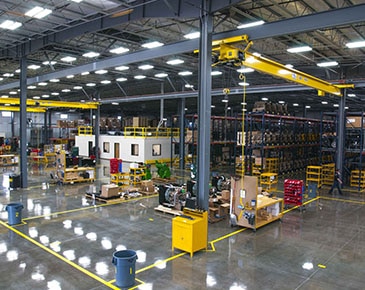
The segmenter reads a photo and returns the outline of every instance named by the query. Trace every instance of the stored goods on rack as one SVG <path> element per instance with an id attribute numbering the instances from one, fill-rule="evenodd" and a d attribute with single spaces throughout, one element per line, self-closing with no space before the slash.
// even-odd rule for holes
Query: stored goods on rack
<path id="1" fill-rule="evenodd" d="M 318 189 L 319 188 L 321 187 L 323 183 L 322 174 L 322 166 L 307 166 L 306 175 L 306 185 L 309 186 L 307 185 L 311 182 L 317 184 Z"/>
<path id="2" fill-rule="evenodd" d="M 287 205 L 301 206 L 303 204 L 303 200 L 304 184 L 303 180 L 288 179 L 284 179 L 284 204 Z"/>

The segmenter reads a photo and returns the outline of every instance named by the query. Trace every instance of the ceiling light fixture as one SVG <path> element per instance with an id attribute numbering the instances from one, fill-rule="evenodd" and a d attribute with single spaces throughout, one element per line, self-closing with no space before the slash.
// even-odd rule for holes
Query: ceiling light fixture
<path id="1" fill-rule="evenodd" d="M 3 76 L 6 77 L 12 77 L 15 75 L 12 73 L 4 73 Z"/>
<path id="2" fill-rule="evenodd" d="M 325 101 L 320 102 L 325 105 L 328 104 L 328 103 L 329 102 Z"/>
<path id="3" fill-rule="evenodd" d="M 91 73 L 87 71 L 86 72 L 82 72 L 81 74 L 82 76 L 89 75 Z"/>
<path id="4" fill-rule="evenodd" d="M 150 42 L 142 44 L 142 47 L 146 48 L 151 49 L 158 47 L 165 45 L 164 44 L 158 41 L 152 41 L 154 42 Z"/>
<path id="5" fill-rule="evenodd" d="M 356 94 L 352 93 L 350 93 L 346 96 L 351 97 L 356 97 Z"/>
<path id="6" fill-rule="evenodd" d="M 108 73 L 108 71 L 106 70 L 102 70 L 104 69 L 95 71 L 95 74 L 99 74 L 100 75 Z"/>
<path id="7" fill-rule="evenodd" d="M 129 49 L 124 47 L 119 47 L 115 48 L 108 51 L 115 54 L 121 54 L 129 51 Z"/>
<path id="8" fill-rule="evenodd" d="M 142 75 L 137 75 L 133 77 L 136 79 L 139 80 L 146 78 L 146 76 Z"/>
<path id="9" fill-rule="evenodd" d="M 184 63 L 184 60 L 178 59 L 173 59 L 166 62 L 166 63 L 170 65 L 176 65 Z"/>
<path id="10" fill-rule="evenodd" d="M 154 68 L 154 66 L 152 65 L 147 64 L 143 65 L 140 65 L 138 68 L 142 70 L 148 70 Z"/>
<path id="11" fill-rule="evenodd" d="M 58 62 L 54 61 L 43 61 L 42 64 L 45 65 L 54 65 Z"/>
<path id="12" fill-rule="evenodd" d="M 33 96 L 33 99 L 40 99 L 40 97 L 38 96 Z"/>
<path id="13" fill-rule="evenodd" d="M 94 58 L 100 56 L 100 53 L 91 51 L 92 52 L 90 52 L 85 53 L 81 56 L 89 58 Z"/>
<path id="14" fill-rule="evenodd" d="M 286 50 L 290 53 L 297 53 L 310 51 L 313 49 L 309 46 L 299 46 L 297 47 L 289 48 Z"/>
<path id="15" fill-rule="evenodd" d="M 119 66 L 114 68 L 117 70 L 120 71 L 128 70 L 130 68 L 127 66 Z"/>
<path id="16" fill-rule="evenodd" d="M 249 83 L 245 82 L 239 82 L 238 85 L 241 86 L 249 86 Z"/>
<path id="17" fill-rule="evenodd" d="M 26 88 L 31 90 L 32 89 L 36 89 L 37 87 L 32 85 L 30 86 L 29 86 Z"/>
<path id="18" fill-rule="evenodd" d="M 317 63 L 317 66 L 320 67 L 326 67 L 337 66 L 338 64 L 338 62 L 336 61 L 329 61 L 327 62 Z"/>
<path id="19" fill-rule="evenodd" d="M 200 32 L 196 31 L 198 32 L 192 32 L 184 35 L 184 38 L 189 39 L 195 39 L 200 37 Z"/>
<path id="20" fill-rule="evenodd" d="M 78 58 L 70 56 L 66 56 L 66 57 L 61 58 L 61 61 L 68 62 L 72 62 L 76 60 Z"/>
<path id="21" fill-rule="evenodd" d="M 299 106 L 299 104 L 297 103 L 293 103 L 293 106 Z"/>
<path id="22" fill-rule="evenodd" d="M 354 48 L 365 47 L 365 41 L 355 41 L 357 42 L 352 42 L 346 43 L 346 46 L 349 48 Z"/>
<path id="23" fill-rule="evenodd" d="M 69 75 L 65 77 L 68 79 L 74 78 L 74 75 Z"/>
<path id="24" fill-rule="evenodd" d="M 58 92 L 52 92 L 51 95 L 56 96 L 60 95 L 59 94 Z"/>
<path id="25" fill-rule="evenodd" d="M 238 29 L 242 29 L 256 26 L 262 25 L 266 22 L 262 20 L 258 20 L 260 21 L 256 21 L 242 24 L 237 27 Z"/>
<path id="26" fill-rule="evenodd" d="M 93 87 L 97 85 L 94 83 L 87 83 L 86 86 L 91 87 Z"/>
<path id="27" fill-rule="evenodd" d="M 37 6 L 33 8 L 25 13 L 26 16 L 35 18 L 39 19 L 43 18 L 48 15 L 52 13 L 52 10 L 43 8 L 39 6 Z"/>
<path id="28" fill-rule="evenodd" d="M 11 30 L 14 30 L 22 26 L 22 23 L 9 20 L 6 20 L 0 24 L 0 28 Z"/>
<path id="29" fill-rule="evenodd" d="M 190 71 L 181 71 L 183 72 L 179 72 L 178 75 L 183 76 L 188 76 L 194 74 Z"/>
<path id="30" fill-rule="evenodd" d="M 163 78 L 168 76 L 168 74 L 166 73 L 157 73 L 159 74 L 155 74 L 155 77 L 159 78 Z"/>
<path id="31" fill-rule="evenodd" d="M 44 98 L 49 98 L 50 96 L 46 94 L 45 94 L 40 97 Z"/>
<path id="32" fill-rule="evenodd" d="M 110 104 L 115 105 L 119 105 L 119 103 L 117 102 L 113 102 Z"/>
<path id="33" fill-rule="evenodd" d="M 112 82 L 109 80 L 103 80 L 99 83 L 105 84 L 109 84 Z"/>
<path id="34" fill-rule="evenodd" d="M 127 81 L 127 78 L 121 77 L 122 78 L 117 78 L 116 81 L 118 82 L 122 82 Z"/>
<path id="35" fill-rule="evenodd" d="M 51 79 L 50 82 L 57 83 L 55 82 L 60 82 L 60 80 L 58 79 Z"/>
<path id="36" fill-rule="evenodd" d="M 212 71 L 211 74 L 211 76 L 215 76 L 222 75 L 222 72 L 220 71 Z"/>
<path id="37" fill-rule="evenodd" d="M 79 3 L 83 1 L 84 0 L 68 0 L 76 3 Z"/>
<path id="38" fill-rule="evenodd" d="M 78 90 L 80 90 L 84 88 L 81 86 L 74 86 L 73 89 Z"/>
<path id="39" fill-rule="evenodd" d="M 242 67 L 239 69 L 237 69 L 237 72 L 242 73 L 247 73 L 254 72 L 254 69 L 246 67 Z"/>
<path id="40" fill-rule="evenodd" d="M 312 107 L 310 105 L 306 105 L 305 107 L 306 109 L 310 109 Z"/>
<path id="41" fill-rule="evenodd" d="M 333 107 L 339 107 L 339 104 L 334 104 Z"/>
<path id="42" fill-rule="evenodd" d="M 18 93 L 15 91 L 10 91 L 9 94 L 12 95 L 16 95 Z"/>
<path id="43" fill-rule="evenodd" d="M 38 65 L 32 64 L 34 65 L 30 65 L 29 64 L 28 69 L 36 70 L 40 68 L 40 66 Z"/>
<path id="44" fill-rule="evenodd" d="M 71 92 L 71 90 L 69 89 L 62 89 L 62 92 L 68 93 L 66 92 Z"/>

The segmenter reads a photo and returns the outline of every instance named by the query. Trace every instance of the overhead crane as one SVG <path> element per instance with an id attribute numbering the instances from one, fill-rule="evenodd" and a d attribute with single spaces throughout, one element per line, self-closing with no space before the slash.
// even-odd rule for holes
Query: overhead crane
<path id="1" fill-rule="evenodd" d="M 235 66 L 243 66 L 287 80 L 293 82 L 316 89 L 319 96 L 323 96 L 327 93 L 337 96 L 342 96 L 341 90 L 345 88 L 354 88 L 354 84 L 333 84 L 295 69 L 276 62 L 265 57 L 248 52 L 248 49 L 252 46 L 253 42 L 249 40 L 248 35 L 243 35 L 220 40 L 213 41 L 212 46 L 212 51 L 214 59 L 213 66 L 216 66 L 222 64 L 229 64 Z M 246 47 L 242 49 L 237 46 L 245 43 Z"/>

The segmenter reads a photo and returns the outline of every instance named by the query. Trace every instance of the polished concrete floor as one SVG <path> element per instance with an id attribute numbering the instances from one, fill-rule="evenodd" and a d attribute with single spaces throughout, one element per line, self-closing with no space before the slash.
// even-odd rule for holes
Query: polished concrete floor
<path id="1" fill-rule="evenodd" d="M 228 289 L 233 290 L 256 289 L 365 289 L 365 204 L 364 193 L 347 190 L 345 196 L 329 195 L 328 188 L 320 189 L 320 197 L 307 204 L 303 210 L 295 209 L 287 211 L 282 220 L 260 228 L 255 232 L 249 229 L 230 226 L 228 219 L 209 225 L 209 249 L 197 252 L 191 259 L 189 254 L 177 250 L 171 251 L 171 234 L 172 216 L 154 211 L 159 202 L 156 196 L 141 198 L 113 204 L 105 204 L 87 199 L 84 193 L 90 189 L 91 184 L 55 185 L 44 186 L 50 181 L 49 174 L 50 169 L 31 167 L 28 172 L 29 187 L 25 189 L 8 189 L 4 183 L 0 193 L 0 289 L 43 289 L 62 290 L 81 289 L 119 289 L 115 284 L 115 267 L 112 263 L 113 253 L 118 250 L 131 249 L 137 252 L 135 289 Z M 7 225 L 8 217 L 5 207 L 13 201 L 24 204 L 22 224 L 11 226 Z M 100 166 L 98 170 L 98 179 L 95 186 L 108 182 L 108 166 Z M 16 169 L 5 167 L 0 177 L 5 180 L 4 176 Z"/>

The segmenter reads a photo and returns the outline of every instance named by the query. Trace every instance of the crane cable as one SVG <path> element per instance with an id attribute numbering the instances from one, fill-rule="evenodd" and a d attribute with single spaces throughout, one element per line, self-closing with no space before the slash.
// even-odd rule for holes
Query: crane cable
<path id="1" fill-rule="evenodd" d="M 241 73 L 239 76 L 239 80 L 243 81 L 243 87 L 242 108 L 242 122 L 241 143 L 242 143 L 241 150 L 241 184 L 240 195 L 239 202 L 240 200 L 241 211 L 238 218 L 238 222 L 241 219 L 245 209 L 245 207 L 242 200 L 241 190 L 245 190 L 243 188 L 244 179 L 245 167 L 245 157 L 244 153 L 245 147 L 245 116 L 246 96 L 246 79 L 245 75 Z"/>

